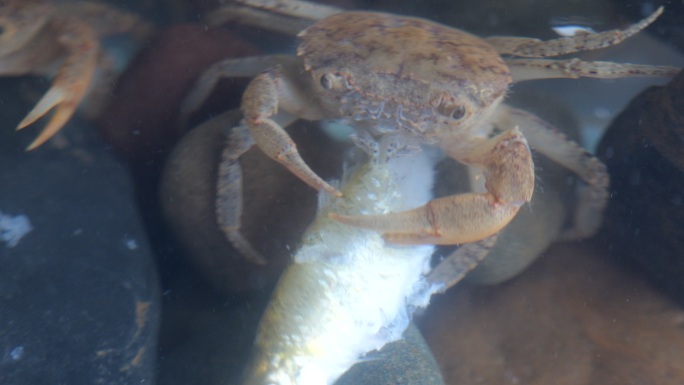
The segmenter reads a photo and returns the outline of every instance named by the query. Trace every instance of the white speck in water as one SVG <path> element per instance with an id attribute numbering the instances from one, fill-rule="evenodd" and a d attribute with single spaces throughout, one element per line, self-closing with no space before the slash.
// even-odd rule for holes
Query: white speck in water
<path id="1" fill-rule="evenodd" d="M 20 345 L 11 350 L 9 354 L 12 360 L 16 361 L 20 360 L 23 356 L 25 352 L 25 348 L 24 347 Z"/>
<path id="2" fill-rule="evenodd" d="M 74 231 L 72 234 L 74 236 L 78 236 L 82 234 L 83 233 L 83 229 L 81 228 L 79 228 L 75 230 Z"/>
<path id="3" fill-rule="evenodd" d="M 4 215 L 0 210 L 0 242 L 6 242 L 6 246 L 10 248 L 15 247 L 24 236 L 33 230 L 33 228 L 27 216 L 23 215 L 12 216 L 10 215 Z"/>
<path id="4" fill-rule="evenodd" d="M 564 25 L 560 26 L 555 26 L 551 28 L 559 35 L 566 37 L 570 36 L 574 36 L 580 33 L 596 33 L 593 29 L 589 27 L 578 25 Z"/>
<path id="5" fill-rule="evenodd" d="M 135 250 L 139 247 L 137 241 L 134 239 L 126 237 L 124 237 L 124 243 L 126 247 L 130 250 Z"/>
<path id="6" fill-rule="evenodd" d="M 602 107 L 597 107 L 594 109 L 594 113 L 595 117 L 602 119 L 609 119 L 611 116 L 611 112 L 608 108 Z"/>

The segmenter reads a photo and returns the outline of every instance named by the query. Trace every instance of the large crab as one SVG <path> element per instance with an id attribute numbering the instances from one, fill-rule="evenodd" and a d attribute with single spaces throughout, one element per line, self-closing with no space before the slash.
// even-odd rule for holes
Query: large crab
<path id="1" fill-rule="evenodd" d="M 645 28 L 663 12 L 662 7 L 643 20 L 623 30 L 580 34 L 548 41 L 516 37 L 480 38 L 460 30 L 418 18 L 371 12 L 345 12 L 300 1 L 277 1 L 241 0 L 258 13 L 261 7 L 279 13 L 307 18 L 326 17 L 297 34 L 301 41 L 296 57 L 276 56 L 231 60 L 217 64 L 203 76 L 185 106 L 186 112 L 196 109 L 220 77 L 247 76 L 263 69 L 247 87 L 242 100 L 243 123 L 231 132 L 233 146 L 225 152 L 221 178 L 226 182 L 219 190 L 218 220 L 237 249 L 258 259 L 255 252 L 239 233 L 240 199 L 240 180 L 235 161 L 254 144 L 313 188 L 337 195 L 341 193 L 313 172 L 303 160 L 284 128 L 297 119 L 319 120 L 344 119 L 357 129 L 356 142 L 382 156 L 390 156 L 419 144 L 436 146 L 453 159 L 482 170 L 486 181 L 479 191 L 436 199 L 423 206 L 409 211 L 370 216 L 332 216 L 339 221 L 380 231 L 388 242 L 403 244 L 458 244 L 480 241 L 498 233 L 531 197 L 534 186 L 534 166 L 528 145 L 577 174 L 587 185 L 580 194 L 573 223 L 562 235 L 566 238 L 588 237 L 597 231 L 607 199 L 608 175 L 602 162 L 548 124 L 529 113 L 502 103 L 511 83 L 527 80 L 553 78 L 617 78 L 633 76 L 670 77 L 679 70 L 673 67 L 562 60 L 538 59 L 615 45 Z"/>
<path id="2" fill-rule="evenodd" d="M 102 84 L 107 85 L 113 75 L 113 60 L 100 50 L 99 38 L 133 31 L 140 37 L 147 35 L 152 30 L 135 15 L 102 3 L 70 1 L 54 3 L 47 0 L 0 0 L 0 76 L 17 76 L 30 74 L 54 77 L 52 86 L 38 103 L 19 124 L 17 129 L 21 129 L 33 123 L 54 108 L 52 117 L 38 137 L 28 146 L 29 150 L 40 146 L 62 128 L 74 113 L 88 91 L 99 65 L 103 73 Z"/>

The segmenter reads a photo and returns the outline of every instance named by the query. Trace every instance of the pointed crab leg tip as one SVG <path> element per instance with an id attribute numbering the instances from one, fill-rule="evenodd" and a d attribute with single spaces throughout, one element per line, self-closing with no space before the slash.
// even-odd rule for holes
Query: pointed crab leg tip
<path id="1" fill-rule="evenodd" d="M 46 142 L 61 130 L 75 112 L 75 106 L 68 106 L 60 105 L 55 111 L 51 119 L 43 130 L 39 135 L 29 146 L 26 150 L 31 150 L 38 147 Z"/>
<path id="2" fill-rule="evenodd" d="M 40 147 L 41 143 L 36 143 L 35 139 L 33 142 L 24 148 L 24 151 L 32 151 L 39 147 Z"/>
<path id="3" fill-rule="evenodd" d="M 254 254 L 256 255 L 245 255 L 246 259 L 255 264 L 259 266 L 265 266 L 269 263 L 268 262 L 265 258 L 258 254 Z"/>
<path id="4" fill-rule="evenodd" d="M 326 184 L 326 185 L 323 186 L 323 190 L 330 194 L 335 196 L 338 197 L 338 198 L 343 196 L 343 193 L 331 186 Z"/>
<path id="5" fill-rule="evenodd" d="M 42 140 L 40 140 L 40 141 L 37 139 L 35 140 L 25 148 L 25 151 L 31 151 L 42 145 L 48 139 Z"/>
<path id="6" fill-rule="evenodd" d="M 18 125 L 15 131 L 19 131 L 27 127 L 33 123 L 41 117 L 37 116 L 30 114 L 22 120 Z"/>
<path id="7" fill-rule="evenodd" d="M 29 126 L 35 122 L 43 116 L 38 114 L 33 111 L 32 111 L 16 126 L 16 131 L 19 131 Z"/>
<path id="8" fill-rule="evenodd" d="M 18 129 L 21 129 L 33 123 L 49 112 L 53 108 L 64 101 L 65 92 L 62 88 L 53 86 L 48 91 L 27 115 L 19 124 Z"/>

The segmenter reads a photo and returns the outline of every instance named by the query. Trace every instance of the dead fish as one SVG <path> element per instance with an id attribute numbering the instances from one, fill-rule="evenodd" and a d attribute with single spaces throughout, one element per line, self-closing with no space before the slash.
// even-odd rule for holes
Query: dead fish
<path id="1" fill-rule="evenodd" d="M 369 163 L 361 167 L 342 183 L 343 198 L 321 197 L 317 217 L 306 233 L 290 267 L 286 269 L 262 318 L 256 339 L 254 356 L 247 373 L 246 385 L 331 385 L 353 365 L 363 359 L 365 355 L 401 338 L 415 309 L 427 306 L 432 293 L 438 289 L 424 280 L 434 249 L 433 245 L 401 246 L 386 244 L 379 233 L 342 224 L 329 218 L 327 213 L 356 214 L 378 214 L 409 209 L 422 205 L 432 198 L 434 160 L 429 152 L 421 151 L 413 154 Z"/>

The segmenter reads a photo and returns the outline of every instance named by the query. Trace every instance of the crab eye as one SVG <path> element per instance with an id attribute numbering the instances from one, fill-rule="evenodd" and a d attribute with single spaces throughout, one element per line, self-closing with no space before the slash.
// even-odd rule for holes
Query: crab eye
<path id="1" fill-rule="evenodd" d="M 460 106 L 456 106 L 451 112 L 449 116 L 453 119 L 458 120 L 464 117 L 465 113 L 465 107 L 461 105 Z"/>
<path id="2" fill-rule="evenodd" d="M 320 79 L 320 83 L 323 88 L 327 89 L 331 89 L 335 88 L 335 87 L 338 82 L 338 80 L 336 76 L 332 74 L 328 73 L 321 75 Z"/>
<path id="3" fill-rule="evenodd" d="M 452 105 L 440 104 L 437 109 L 438 113 L 445 116 L 455 120 L 458 120 L 464 117 L 466 111 L 464 105 Z"/>

